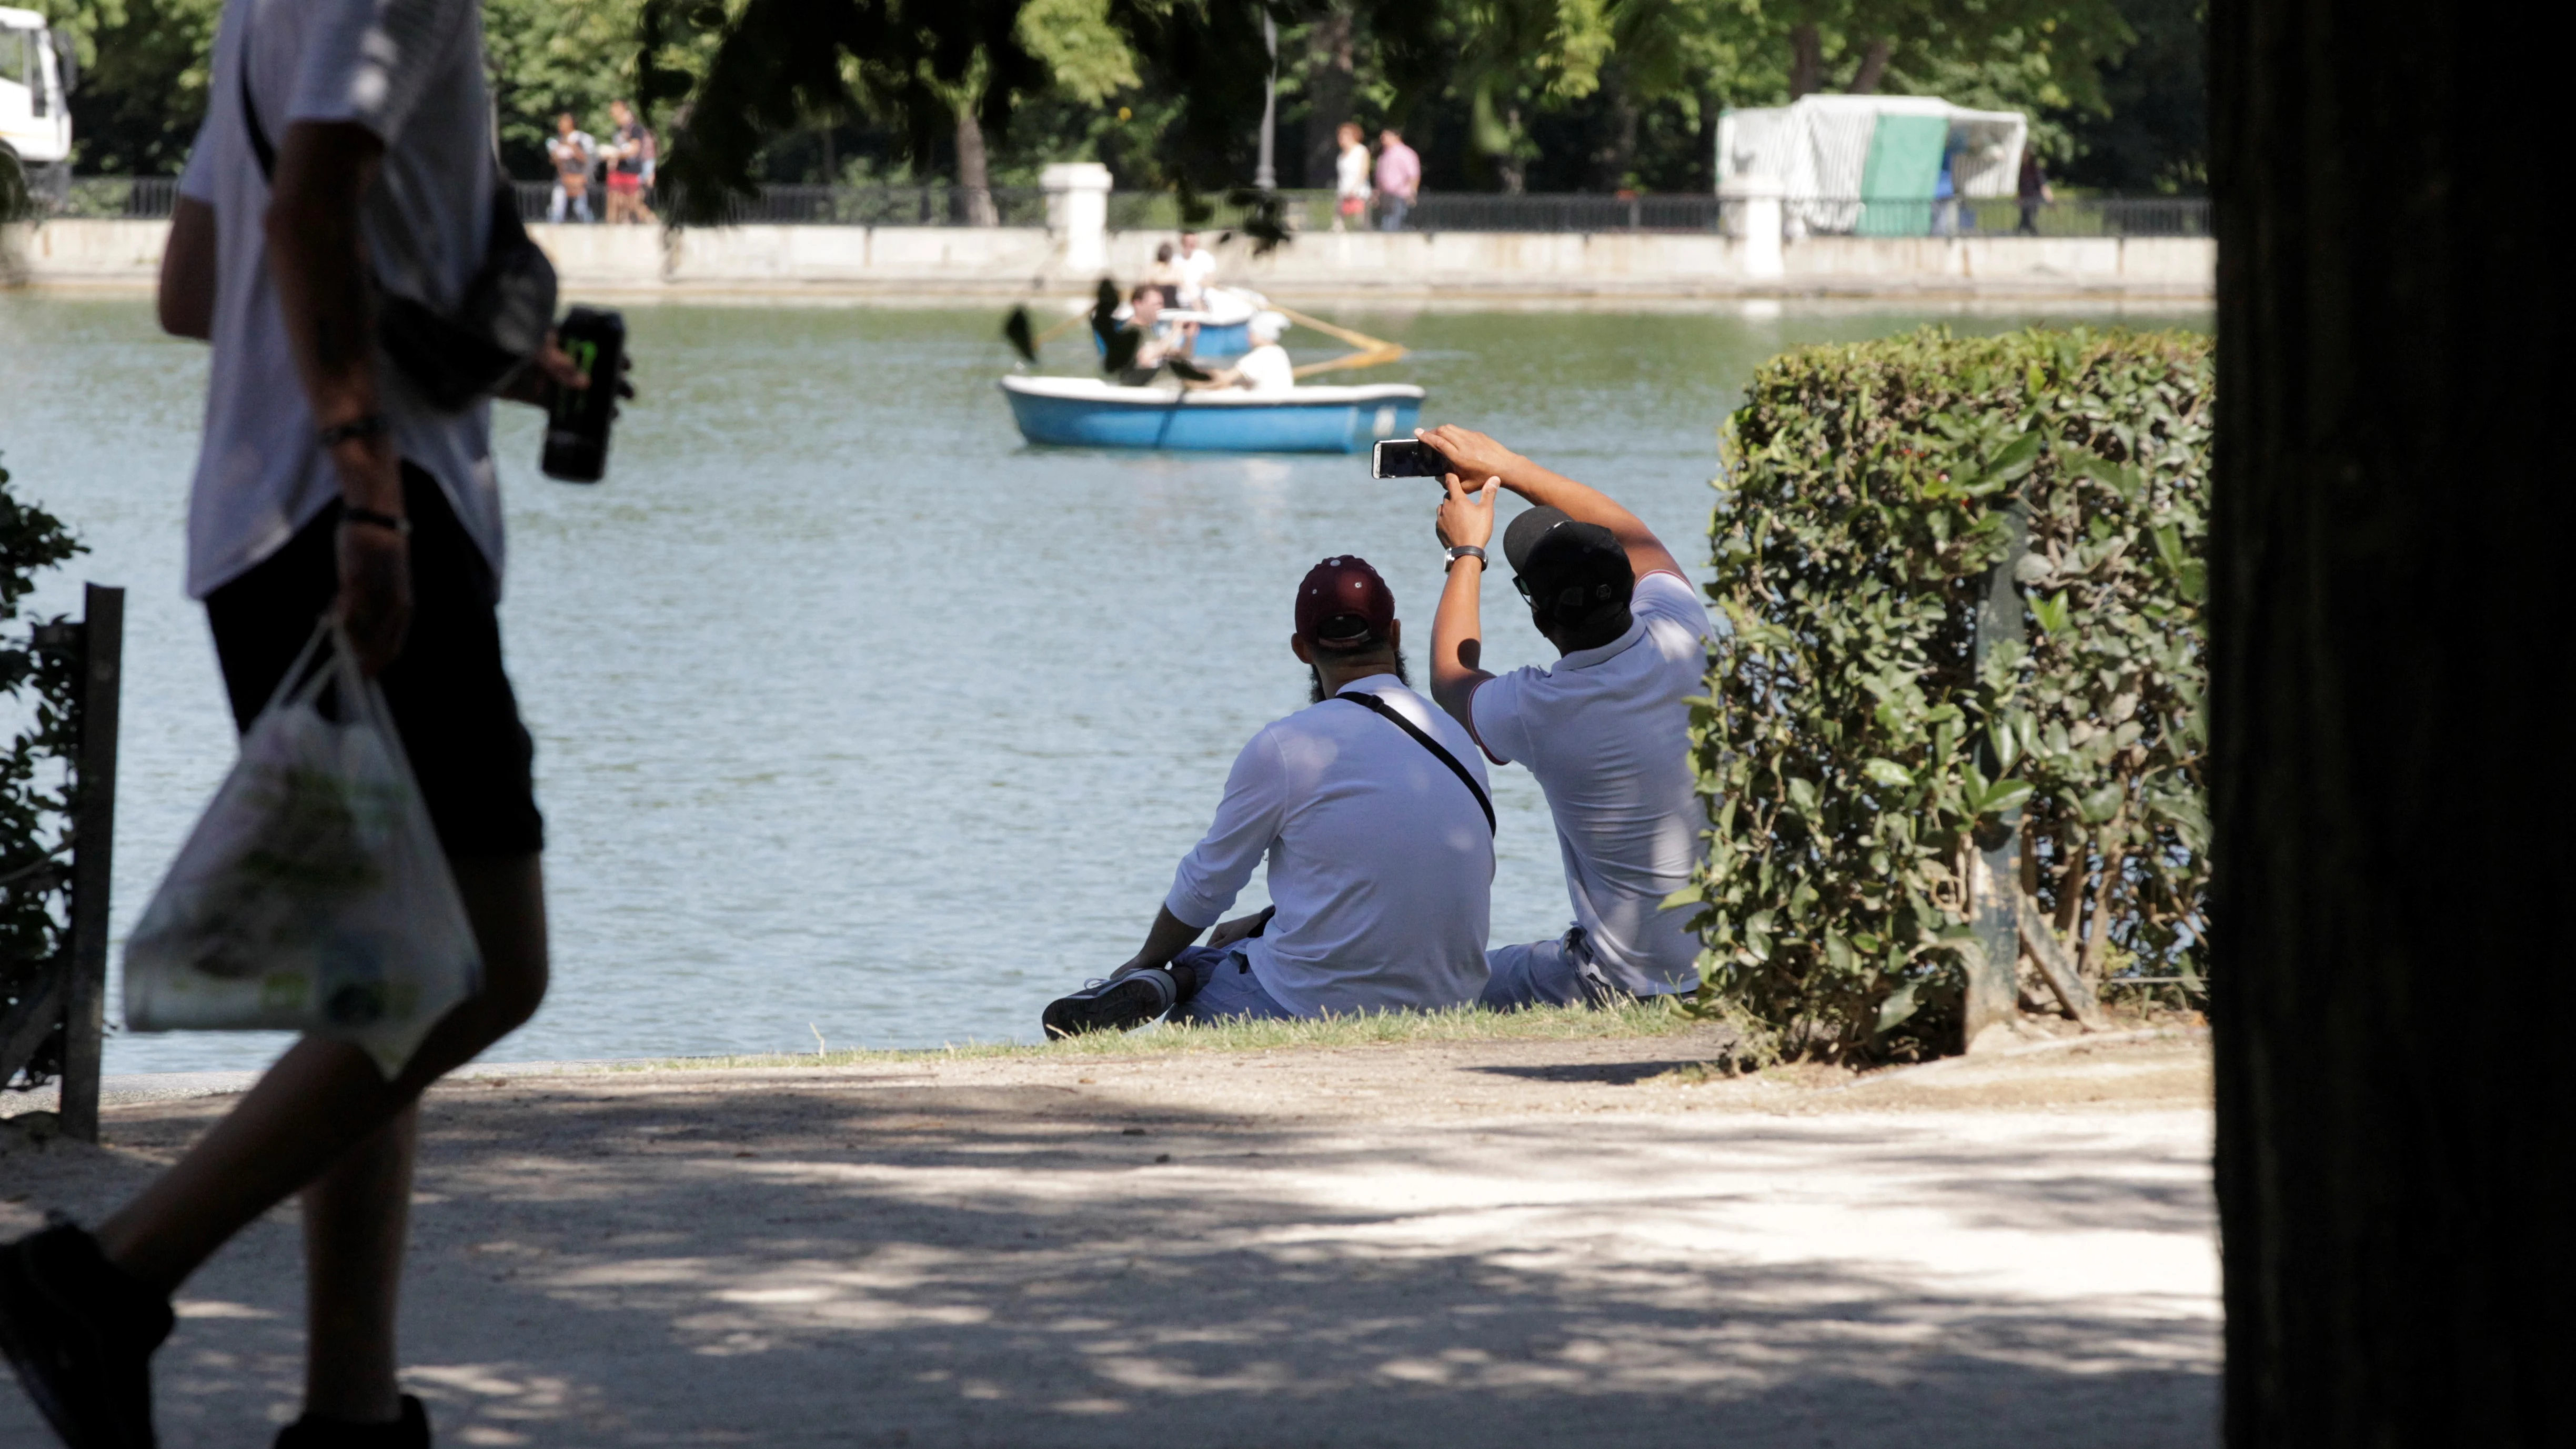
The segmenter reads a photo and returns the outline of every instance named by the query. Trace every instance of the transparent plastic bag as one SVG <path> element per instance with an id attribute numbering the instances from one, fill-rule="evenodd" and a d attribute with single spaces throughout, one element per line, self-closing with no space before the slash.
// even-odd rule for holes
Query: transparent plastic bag
<path id="1" fill-rule="evenodd" d="M 244 737 L 237 762 L 182 848 L 125 947 L 125 1020 L 129 1030 L 293 1030 L 351 1041 L 369 1052 L 387 1078 L 397 1074 L 435 1022 L 481 988 L 482 959 L 380 689 L 363 675 L 344 635 L 326 620 Z"/>

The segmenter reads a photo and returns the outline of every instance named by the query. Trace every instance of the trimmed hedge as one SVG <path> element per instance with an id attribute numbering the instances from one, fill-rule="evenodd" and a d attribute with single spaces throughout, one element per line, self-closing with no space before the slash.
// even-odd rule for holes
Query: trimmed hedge
<path id="1" fill-rule="evenodd" d="M 0 1015 L 5 1015 L 68 942 L 69 765 L 76 743 L 75 707 L 78 667 L 71 651 L 36 647 L 31 630 L 18 623 L 18 606 L 33 586 L 35 573 L 83 551 L 56 517 L 18 501 L 7 487 L 10 474 L 0 467 L 0 698 L 6 698 L 16 733 L 0 745 Z M 59 1030 L 13 1085 L 40 1086 L 59 1072 L 61 1036 Z"/>
<path id="2" fill-rule="evenodd" d="M 1966 883 L 1973 850 L 2002 843 L 2018 810 L 2025 884 L 2089 976 L 2196 974 L 2205 896 L 2203 553 L 2212 405 L 2211 342 L 2188 334 L 2041 330 L 1963 339 L 1936 328 L 1864 344 L 1803 348 L 1765 363 L 1727 431 L 1710 594 L 1732 625 L 1695 716 L 1694 749 L 1714 828 L 1705 872 L 1679 899 L 1697 902 L 1711 996 L 1797 1053 L 1831 1056 L 1947 1050 L 1954 1044 L 1964 952 L 1973 951 Z M 2026 512 L 2028 549 L 2015 568 L 2028 642 L 2004 640 L 1972 667 L 1977 609 L 2010 545 L 2015 507 Z"/>

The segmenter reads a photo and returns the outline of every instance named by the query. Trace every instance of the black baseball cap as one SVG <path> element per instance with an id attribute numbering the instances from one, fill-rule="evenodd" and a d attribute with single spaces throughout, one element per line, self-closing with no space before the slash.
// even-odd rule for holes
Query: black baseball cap
<path id="1" fill-rule="evenodd" d="M 1624 548 L 1606 526 L 1576 521 L 1561 510 L 1543 506 L 1524 510 L 1505 531 L 1504 552 L 1516 574 L 1515 585 L 1535 610 L 1548 617 L 1571 622 L 1612 603 L 1626 604 L 1634 591 L 1634 571 Z"/>

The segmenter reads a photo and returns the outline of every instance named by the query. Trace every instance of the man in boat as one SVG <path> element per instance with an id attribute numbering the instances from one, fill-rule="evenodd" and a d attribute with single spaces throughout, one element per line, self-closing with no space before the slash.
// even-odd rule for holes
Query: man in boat
<path id="1" fill-rule="evenodd" d="M 1432 694 L 1497 764 L 1521 761 L 1538 778 L 1556 826 L 1575 922 L 1560 939 L 1494 948 L 1482 1003 L 1499 1011 L 1540 1004 L 1603 1004 L 1696 990 L 1698 943 L 1688 928 L 1689 908 L 1664 909 L 1663 899 L 1689 883 L 1702 857 L 1707 819 L 1690 763 L 1688 698 L 1702 692 L 1710 632 L 1706 610 L 1671 552 L 1634 514 L 1595 489 L 1550 471 L 1480 434 L 1453 425 L 1416 433 L 1450 464 L 1435 527 L 1452 560 L 1433 630 Z M 1532 503 L 1507 529 L 1503 548 L 1536 626 L 1561 656 L 1550 666 L 1527 666 L 1499 676 L 1481 669 L 1480 592 L 1498 485 Z"/>
<path id="2" fill-rule="evenodd" d="M 1203 245 L 1195 231 L 1180 235 L 1178 266 L 1178 301 L 1185 309 L 1205 306 L 1207 290 L 1214 285 L 1218 262 Z"/>
<path id="3" fill-rule="evenodd" d="M 1120 371 L 1119 382 L 1125 386 L 1147 386 L 1172 357 L 1189 355 L 1195 340 L 1195 323 L 1171 324 L 1161 318 L 1164 302 L 1162 290 L 1150 281 L 1132 289 L 1129 300 L 1129 315 L 1121 324 L 1121 330 L 1138 334 L 1138 346 L 1132 364 Z"/>
<path id="4" fill-rule="evenodd" d="M 1312 706 L 1263 727 L 1237 755 L 1211 828 L 1184 860 L 1140 950 L 1109 977 L 1049 1004 L 1042 1018 L 1049 1037 L 1135 1027 L 1165 1017 L 1188 1022 L 1451 1008 L 1473 1000 L 1484 981 L 1494 830 L 1484 771 L 1467 733 L 1409 687 L 1392 593 L 1366 561 L 1345 555 L 1317 563 L 1297 588 L 1291 651 L 1310 674 Z M 1216 924 L 1266 857 L 1270 909 Z"/>
<path id="5" fill-rule="evenodd" d="M 1247 324 L 1247 335 L 1254 345 L 1231 367 L 1217 370 L 1202 382 L 1186 384 L 1197 389 L 1244 389 L 1259 394 L 1287 393 L 1295 388 L 1294 364 L 1279 340 L 1286 324 L 1283 315 L 1266 310 L 1255 314 Z"/>

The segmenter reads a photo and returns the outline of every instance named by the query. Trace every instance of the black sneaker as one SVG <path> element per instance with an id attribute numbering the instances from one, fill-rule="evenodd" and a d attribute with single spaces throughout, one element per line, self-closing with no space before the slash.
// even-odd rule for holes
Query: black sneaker
<path id="1" fill-rule="evenodd" d="M 431 1434 L 423 1404 L 416 1396 L 402 1395 L 400 1417 L 392 1423 L 356 1424 L 307 1414 L 281 1430 L 274 1442 L 276 1449 L 431 1449 Z"/>
<path id="2" fill-rule="evenodd" d="M 173 1315 L 165 1297 L 106 1261 L 90 1234 L 66 1221 L 0 1248 L 0 1344 L 30 1396 L 69 1449 L 153 1449 L 148 1358 L 172 1329 Z"/>
<path id="3" fill-rule="evenodd" d="M 1177 988 L 1170 971 L 1150 968 L 1087 984 L 1084 989 L 1049 1003 L 1042 1016 L 1044 1035 L 1052 1039 L 1106 1030 L 1129 1030 L 1162 1018 L 1176 1004 Z"/>

